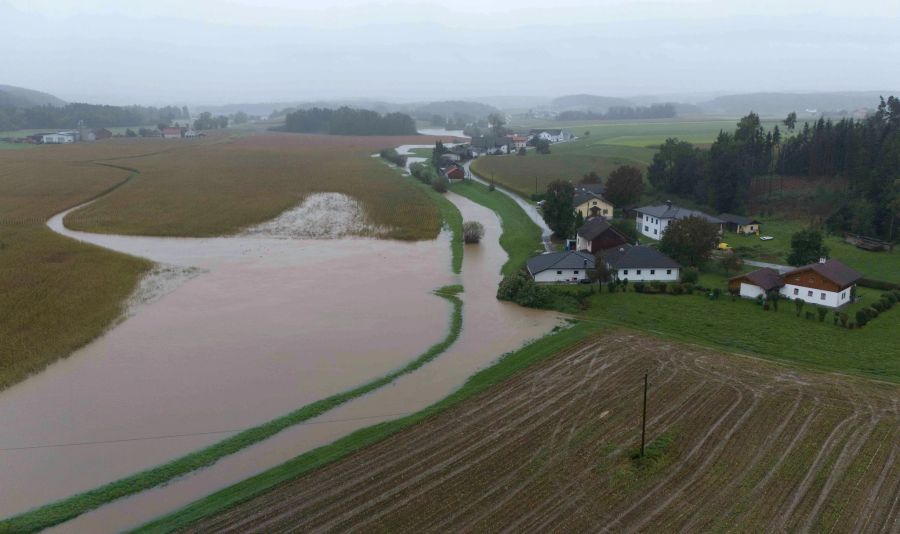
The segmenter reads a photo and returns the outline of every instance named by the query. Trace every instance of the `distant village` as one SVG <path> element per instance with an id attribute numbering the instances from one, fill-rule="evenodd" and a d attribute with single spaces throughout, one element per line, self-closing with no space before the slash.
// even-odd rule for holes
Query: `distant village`
<path id="1" fill-rule="evenodd" d="M 182 127 L 177 125 L 172 127 L 154 128 L 140 128 L 136 130 L 126 129 L 124 133 L 114 133 L 110 130 L 105 128 L 82 128 L 53 132 L 39 132 L 22 137 L 1 139 L 3 141 L 14 143 L 43 144 L 68 144 L 80 142 L 93 142 L 118 137 L 136 137 L 174 139 L 204 137 L 204 132 L 198 132 L 187 126 Z"/>

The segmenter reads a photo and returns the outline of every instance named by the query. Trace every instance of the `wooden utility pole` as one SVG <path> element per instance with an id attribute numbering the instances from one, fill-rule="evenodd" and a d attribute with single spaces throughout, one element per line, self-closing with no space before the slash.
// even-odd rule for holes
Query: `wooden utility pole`
<path id="1" fill-rule="evenodd" d="M 646 420 L 647 402 L 648 380 L 648 372 L 645 372 L 644 381 L 643 401 L 642 422 L 641 436 L 640 457 L 643 459 L 645 451 L 645 442 Z"/>

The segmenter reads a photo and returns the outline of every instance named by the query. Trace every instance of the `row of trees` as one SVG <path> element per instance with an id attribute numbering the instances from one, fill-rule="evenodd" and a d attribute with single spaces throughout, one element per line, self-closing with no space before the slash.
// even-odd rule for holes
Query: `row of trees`
<path id="1" fill-rule="evenodd" d="M 72 103 L 62 106 L 40 106 L 24 108 L 0 108 L 0 130 L 37 129 L 43 128 L 54 129 L 74 129 L 81 123 L 89 127 L 112 127 L 167 124 L 180 119 L 189 119 L 190 115 L 188 107 L 166 106 L 162 108 L 138 106 L 115 106 L 78 103 Z"/>
<path id="2" fill-rule="evenodd" d="M 285 130 L 290 132 L 307 133 L 323 133 L 337 135 L 412 135 L 417 133 L 415 123 L 410 116 L 402 113 L 390 113 L 383 115 L 374 111 L 342 107 L 337 109 L 317 108 L 295 111 L 286 115 Z"/>
<path id="3" fill-rule="evenodd" d="M 610 120 L 671 118 L 676 116 L 676 109 L 674 104 L 668 103 L 663 104 L 653 104 L 649 106 L 644 106 L 630 107 L 626 106 L 610 107 L 606 113 L 601 113 L 589 111 L 580 111 L 574 110 L 561 112 L 557 116 L 557 120 L 563 121 L 580 120 Z"/>
<path id="4" fill-rule="evenodd" d="M 226 128 L 229 122 L 229 118 L 223 115 L 215 116 L 215 117 L 209 112 L 204 112 L 193 122 L 193 128 L 196 130 L 206 130 L 222 128 Z"/>
<path id="5" fill-rule="evenodd" d="M 723 212 L 740 211 L 749 192 L 752 178 L 764 175 L 796 175 L 814 178 L 839 176 L 847 179 L 849 186 L 838 207 L 827 221 L 833 231 L 849 231 L 893 240 L 900 207 L 900 100 L 892 96 L 880 102 L 876 112 L 862 120 L 844 119 L 836 123 L 821 118 L 813 124 L 806 123 L 800 131 L 795 133 L 797 118 L 793 112 L 782 123 L 789 134 L 785 138 L 779 125 L 766 132 L 757 114 L 751 113 L 740 120 L 734 132 L 721 131 L 709 150 L 703 150 L 687 142 L 672 138 L 665 141 L 648 169 L 648 179 L 657 190 L 682 196 L 710 205 Z"/>

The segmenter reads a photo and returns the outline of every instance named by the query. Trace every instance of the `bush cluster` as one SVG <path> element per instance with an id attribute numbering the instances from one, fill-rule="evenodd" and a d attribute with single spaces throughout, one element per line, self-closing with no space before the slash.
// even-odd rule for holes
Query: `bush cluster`
<path id="1" fill-rule="evenodd" d="M 384 149 L 380 151 L 380 157 L 388 161 L 401 168 L 405 168 L 407 160 L 407 157 L 399 154 L 394 148 L 390 148 L 388 149 Z"/>
<path id="2" fill-rule="evenodd" d="M 527 272 L 521 270 L 511 275 L 504 277 L 499 286 L 497 294 L 497 298 L 501 300 L 514 302 L 522 306 L 536 308 L 546 308 L 550 303 L 551 297 L 549 289 L 535 282 Z"/>

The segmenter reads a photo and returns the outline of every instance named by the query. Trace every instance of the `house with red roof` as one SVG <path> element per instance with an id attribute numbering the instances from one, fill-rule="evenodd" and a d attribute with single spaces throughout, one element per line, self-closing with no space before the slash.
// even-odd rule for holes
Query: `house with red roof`
<path id="1" fill-rule="evenodd" d="M 862 274 L 837 260 L 823 258 L 819 262 L 796 268 L 781 275 L 772 269 L 764 268 L 731 278 L 729 282 L 729 291 L 737 290 L 742 297 L 754 299 L 761 295 L 765 298 L 768 292 L 777 288 L 782 297 L 791 300 L 802 300 L 808 303 L 831 308 L 838 308 L 852 302 L 853 289 L 857 281 L 862 278 Z"/>

